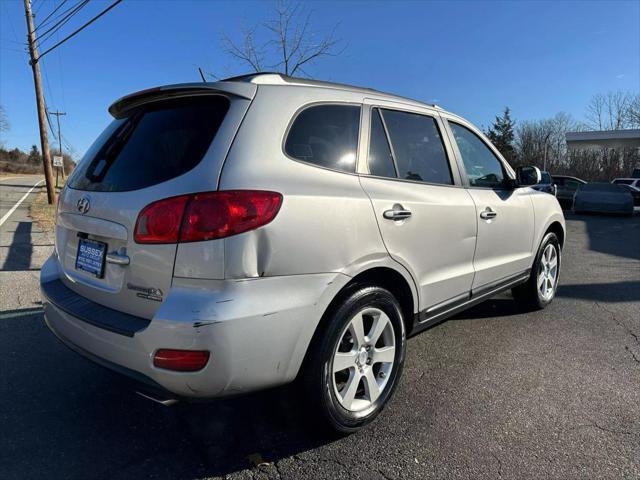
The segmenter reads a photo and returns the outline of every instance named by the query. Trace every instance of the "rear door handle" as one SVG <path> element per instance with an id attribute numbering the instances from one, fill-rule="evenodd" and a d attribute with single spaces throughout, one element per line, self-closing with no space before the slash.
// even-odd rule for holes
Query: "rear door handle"
<path id="1" fill-rule="evenodd" d="M 485 210 L 480 213 L 480 218 L 487 220 L 497 217 L 497 212 L 496 212 L 490 208 L 492 207 L 486 207 Z"/>
<path id="2" fill-rule="evenodd" d="M 394 204 L 393 208 L 389 210 L 383 211 L 383 218 L 397 221 L 409 218 L 412 214 L 411 210 L 407 210 L 400 204 Z"/>

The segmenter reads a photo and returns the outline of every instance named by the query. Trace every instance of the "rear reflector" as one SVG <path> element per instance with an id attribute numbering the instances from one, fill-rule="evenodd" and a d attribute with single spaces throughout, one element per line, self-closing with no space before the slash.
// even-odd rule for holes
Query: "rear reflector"
<path id="1" fill-rule="evenodd" d="M 282 202 L 282 195 L 277 192 L 244 190 L 231 190 L 229 191 L 207 192 L 173 197 L 155 202 L 145 207 L 138 216 L 134 233 L 134 238 L 137 243 L 168 243 L 191 242 L 223 238 L 258 228 L 272 221 L 278 212 Z"/>
<path id="2" fill-rule="evenodd" d="M 176 349 L 160 349 L 155 352 L 153 362 L 154 366 L 159 368 L 176 371 L 187 372 L 191 372 L 200 370 L 204 368 L 209 360 L 210 354 L 208 351 L 174 350 Z"/>

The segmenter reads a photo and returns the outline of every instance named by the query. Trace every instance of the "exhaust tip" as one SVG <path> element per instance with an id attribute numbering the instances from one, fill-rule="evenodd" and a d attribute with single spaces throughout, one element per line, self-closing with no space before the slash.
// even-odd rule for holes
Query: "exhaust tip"
<path id="1" fill-rule="evenodd" d="M 160 404 L 167 407 L 174 405 L 179 401 L 176 399 L 168 398 L 164 398 L 152 394 L 147 392 L 136 391 L 136 394 L 140 395 L 140 396 L 152 401 Z"/>

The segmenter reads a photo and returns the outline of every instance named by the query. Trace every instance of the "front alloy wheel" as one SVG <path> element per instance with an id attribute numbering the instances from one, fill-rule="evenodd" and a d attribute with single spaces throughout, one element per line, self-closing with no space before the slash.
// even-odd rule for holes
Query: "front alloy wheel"
<path id="1" fill-rule="evenodd" d="M 542 241 L 533 264 L 530 276 L 527 282 L 512 289 L 513 296 L 517 303 L 527 309 L 543 309 L 552 301 L 555 296 L 558 284 L 561 262 L 561 250 L 559 240 L 555 233 L 550 232 L 545 235 Z"/>
<path id="2" fill-rule="evenodd" d="M 549 242 L 546 246 L 540 259 L 537 284 L 541 296 L 545 301 L 549 301 L 554 297 L 558 271 L 558 256 L 555 245 Z"/>

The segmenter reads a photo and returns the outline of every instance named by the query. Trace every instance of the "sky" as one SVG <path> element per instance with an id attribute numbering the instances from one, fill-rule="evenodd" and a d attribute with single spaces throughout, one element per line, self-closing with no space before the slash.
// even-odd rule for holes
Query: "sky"
<path id="1" fill-rule="evenodd" d="M 344 52 L 334 57 L 325 57 L 305 70 L 310 77 L 369 87 L 437 104 L 485 128 L 508 105 L 516 121 L 544 119 L 563 111 L 583 121 L 587 103 L 594 94 L 617 90 L 640 92 L 640 0 L 631 1 L 514 1 L 508 2 L 486 1 L 412 2 L 322 1 L 302 2 L 311 15 L 312 29 L 320 37 L 335 28 Z M 110 121 L 107 106 L 123 95 L 157 85 L 199 81 L 198 66 L 221 77 L 249 72 L 247 67 L 229 57 L 220 44 L 223 35 L 240 40 L 243 30 L 273 17 L 274 1 L 232 2 L 214 1 L 125 0 L 103 17 L 41 60 L 47 108 L 67 112 L 62 121 L 62 137 L 78 159 Z M 5 148 L 39 146 L 33 78 L 25 48 L 26 25 L 22 0 L 0 0 L 0 100 L 10 124 L 10 130 L 0 134 Z M 42 43 L 41 52 L 107 7 L 110 2 L 94 0 L 56 34 Z M 34 0 L 37 24 L 63 0 Z M 70 0 L 59 12 L 78 1 Z"/>

